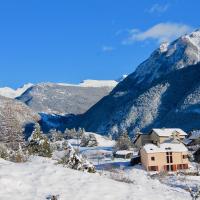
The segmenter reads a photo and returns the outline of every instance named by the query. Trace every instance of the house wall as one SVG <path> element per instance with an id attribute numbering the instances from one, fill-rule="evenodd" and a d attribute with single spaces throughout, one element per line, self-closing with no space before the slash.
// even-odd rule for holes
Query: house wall
<path id="1" fill-rule="evenodd" d="M 140 151 L 141 161 L 142 164 L 145 169 L 148 170 L 148 156 L 144 150 L 145 149 L 141 149 Z"/>
<path id="2" fill-rule="evenodd" d="M 165 152 L 151 153 L 145 153 L 147 152 L 143 149 L 141 149 L 141 160 L 142 164 L 148 172 L 150 166 L 156 166 L 158 167 L 158 171 L 162 171 L 165 170 L 164 167 L 166 165 L 176 165 L 176 169 L 178 164 L 187 164 L 189 163 L 188 158 L 184 159 L 183 160 L 183 155 L 187 155 L 187 152 L 172 152 L 173 163 L 167 163 L 166 154 Z M 155 159 L 153 162 L 151 159 L 151 157 L 154 157 Z"/>
<path id="3" fill-rule="evenodd" d="M 135 145 L 138 149 L 139 148 L 143 146 L 148 143 L 151 143 L 150 135 L 147 135 L 143 134 L 145 135 L 140 135 L 135 143 Z"/>

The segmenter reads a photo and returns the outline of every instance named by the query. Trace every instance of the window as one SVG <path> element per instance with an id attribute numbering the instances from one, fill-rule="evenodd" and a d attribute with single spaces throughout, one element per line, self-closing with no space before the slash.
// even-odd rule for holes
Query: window
<path id="1" fill-rule="evenodd" d="M 166 155 L 167 163 L 173 163 L 172 152 L 166 152 Z"/>
<path id="2" fill-rule="evenodd" d="M 151 157 L 151 161 L 155 161 L 155 157 Z"/>
<path id="3" fill-rule="evenodd" d="M 177 167 L 178 170 L 187 169 L 188 169 L 188 164 L 178 164 Z"/>
<path id="4" fill-rule="evenodd" d="M 149 166 L 148 169 L 150 171 L 158 171 L 158 166 Z"/>
<path id="5" fill-rule="evenodd" d="M 187 159 L 188 157 L 188 155 L 183 155 L 183 157 L 182 155 L 183 159 Z"/>
<path id="6" fill-rule="evenodd" d="M 188 169 L 188 164 L 183 164 L 183 169 Z"/>
<path id="7" fill-rule="evenodd" d="M 182 164 L 178 164 L 177 167 L 178 170 L 184 169 L 183 168 Z"/>

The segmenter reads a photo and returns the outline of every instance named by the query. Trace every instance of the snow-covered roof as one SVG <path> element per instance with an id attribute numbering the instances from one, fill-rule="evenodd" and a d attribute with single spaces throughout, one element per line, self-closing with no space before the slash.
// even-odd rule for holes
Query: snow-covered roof
<path id="1" fill-rule="evenodd" d="M 158 136 L 162 137 L 163 135 L 163 137 L 172 136 L 172 134 L 176 132 L 183 136 L 185 136 L 188 134 L 181 129 L 177 128 L 164 128 L 162 129 L 153 129 L 153 130 Z"/>
<path id="2" fill-rule="evenodd" d="M 192 131 L 190 136 L 189 139 L 192 140 L 200 138 L 200 130 L 194 130 L 196 131 Z"/>
<path id="3" fill-rule="evenodd" d="M 186 147 L 181 143 L 177 144 L 171 143 L 163 143 L 158 146 L 153 144 L 147 144 L 143 146 L 143 148 L 147 153 L 151 153 L 166 152 L 186 152 L 188 151 Z"/>
<path id="4" fill-rule="evenodd" d="M 124 150 L 120 150 L 118 151 L 114 154 L 121 155 L 126 155 L 134 152 L 132 151 Z"/>

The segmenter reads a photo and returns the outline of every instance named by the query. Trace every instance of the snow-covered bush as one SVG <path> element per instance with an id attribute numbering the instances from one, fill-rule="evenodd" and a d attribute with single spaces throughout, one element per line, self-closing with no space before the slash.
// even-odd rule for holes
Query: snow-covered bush
<path id="1" fill-rule="evenodd" d="M 199 199 L 200 195 L 200 187 L 198 186 L 194 186 L 196 187 L 191 188 L 193 187 L 188 187 L 188 193 L 189 191 L 191 198 L 192 196 L 192 200 L 196 200 Z"/>
<path id="2" fill-rule="evenodd" d="M 82 138 L 83 134 L 85 133 L 85 129 L 83 128 L 78 128 L 78 132 L 75 128 L 71 129 L 67 129 L 65 130 L 63 135 L 65 139 L 78 139 Z"/>
<path id="3" fill-rule="evenodd" d="M 63 150 L 67 149 L 68 145 L 68 142 L 66 140 L 62 140 L 62 141 L 51 142 L 51 148 L 54 152 L 54 150 L 60 151 L 64 151 Z"/>
<path id="4" fill-rule="evenodd" d="M 58 141 L 62 141 L 64 137 L 62 133 L 63 132 L 58 131 L 54 129 L 51 129 L 49 132 L 48 136 L 49 136 L 51 141 L 54 142 Z"/>
<path id="5" fill-rule="evenodd" d="M 94 134 L 86 134 L 88 135 L 84 134 L 83 133 L 83 137 L 82 135 L 80 146 L 83 147 L 91 147 L 98 146 L 98 143 L 96 138 Z"/>
<path id="6" fill-rule="evenodd" d="M 6 160 L 10 159 L 9 158 L 9 151 L 7 147 L 2 143 L 0 143 L 0 158 L 2 158 Z"/>
<path id="7" fill-rule="evenodd" d="M 3 144 L 1 142 L 0 147 L 0 158 L 14 162 L 23 162 L 27 161 L 29 156 L 28 155 L 27 151 L 23 150 L 22 149 L 20 145 L 19 144 L 18 150 L 14 150 L 7 147 Z"/>
<path id="8" fill-rule="evenodd" d="M 43 135 L 39 124 L 36 124 L 34 130 L 32 134 L 28 140 L 28 148 L 29 154 L 33 154 L 45 157 L 51 157 L 52 153 L 52 151 L 50 143 L 48 139 L 45 135 Z"/>
<path id="9" fill-rule="evenodd" d="M 64 138 L 67 139 L 72 139 L 76 138 L 76 130 L 75 129 L 71 129 L 70 131 L 70 129 L 66 129 L 64 132 Z"/>
<path id="10" fill-rule="evenodd" d="M 22 162 L 26 162 L 28 160 L 29 156 L 28 151 L 24 150 L 23 151 L 20 145 L 17 151 L 10 151 L 9 154 L 9 160 L 13 162 L 18 162 L 18 163 Z"/>
<path id="11" fill-rule="evenodd" d="M 127 132 L 123 132 L 125 133 L 122 133 L 119 137 L 116 142 L 116 144 L 114 148 L 116 150 L 128 150 L 132 147 L 132 143 L 129 137 Z"/>
<path id="12" fill-rule="evenodd" d="M 81 155 L 77 155 L 77 154 L 74 148 L 68 143 L 68 146 L 66 147 L 64 155 L 58 163 L 68 167 L 72 169 L 83 171 L 87 171 L 88 172 L 93 173 L 95 172 L 95 168 L 93 164 L 84 159 L 83 158 Z"/>

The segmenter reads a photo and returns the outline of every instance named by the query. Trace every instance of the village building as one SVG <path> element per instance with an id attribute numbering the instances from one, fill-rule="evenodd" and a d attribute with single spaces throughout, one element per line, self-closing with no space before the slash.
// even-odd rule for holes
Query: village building
<path id="1" fill-rule="evenodd" d="M 176 141 L 169 143 L 162 143 L 158 145 L 154 144 L 145 144 L 140 150 L 141 162 L 144 167 L 147 171 L 160 171 L 158 172 L 165 171 L 175 171 L 179 170 L 188 169 L 189 160 L 188 159 L 188 151 L 184 144 L 180 143 L 176 140 Z"/>
<path id="2" fill-rule="evenodd" d="M 135 147 L 140 148 L 146 144 L 152 143 L 153 144 L 161 144 L 165 142 L 170 142 L 168 141 L 174 138 L 175 138 L 180 141 L 183 141 L 187 135 L 188 134 L 181 129 L 175 128 L 163 128 L 161 129 L 153 129 L 147 134 L 138 134 L 135 139 L 134 142 Z"/>
<path id="3" fill-rule="evenodd" d="M 132 158 L 133 154 L 133 151 L 125 150 L 120 150 L 115 152 L 114 152 L 113 156 L 116 158 L 128 159 Z"/>

